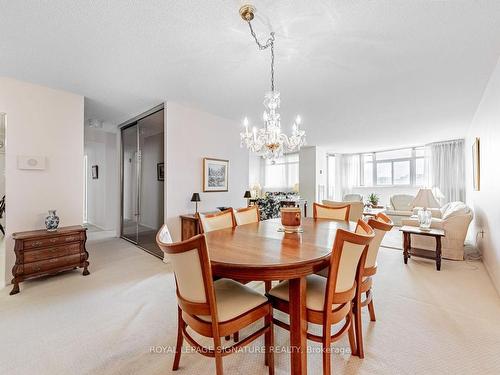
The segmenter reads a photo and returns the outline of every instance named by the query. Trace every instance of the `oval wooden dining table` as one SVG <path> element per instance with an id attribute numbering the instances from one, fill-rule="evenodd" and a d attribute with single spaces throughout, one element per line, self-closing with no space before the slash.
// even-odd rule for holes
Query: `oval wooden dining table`
<path id="1" fill-rule="evenodd" d="M 303 233 L 286 233 L 279 231 L 281 227 L 280 219 L 273 219 L 226 229 L 205 233 L 214 276 L 236 279 L 240 281 L 260 281 L 289 280 L 290 318 L 290 338 L 291 374 L 307 374 L 307 356 L 306 285 L 305 277 L 318 271 L 327 266 L 335 238 L 337 229 L 355 230 L 356 223 L 350 222 L 308 218 L 302 218 Z"/>

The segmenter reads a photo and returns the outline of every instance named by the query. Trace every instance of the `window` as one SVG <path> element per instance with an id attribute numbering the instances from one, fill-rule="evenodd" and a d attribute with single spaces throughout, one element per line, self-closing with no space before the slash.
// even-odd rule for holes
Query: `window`
<path id="1" fill-rule="evenodd" d="M 275 160 L 264 160 L 265 180 L 264 184 L 265 188 L 276 189 L 292 189 L 294 185 L 299 183 L 299 153 L 292 153 L 294 154 L 289 154 Z"/>
<path id="2" fill-rule="evenodd" d="M 376 181 L 377 185 L 392 185 L 392 166 L 390 162 L 380 162 L 376 164 Z"/>
<path id="3" fill-rule="evenodd" d="M 415 147 L 403 149 L 361 154 L 360 163 L 360 168 L 361 186 L 423 186 L 425 183 L 425 151 L 424 147 Z"/>

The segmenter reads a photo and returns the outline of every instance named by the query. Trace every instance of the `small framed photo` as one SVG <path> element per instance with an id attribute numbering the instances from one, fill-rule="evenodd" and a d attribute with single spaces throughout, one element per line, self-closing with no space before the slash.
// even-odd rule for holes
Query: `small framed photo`
<path id="1" fill-rule="evenodd" d="M 228 177 L 229 161 L 220 159 L 204 158 L 203 161 L 203 192 L 228 192 Z"/>
<path id="2" fill-rule="evenodd" d="M 160 181 L 164 181 L 164 163 L 157 163 L 157 180 Z"/>
<path id="3" fill-rule="evenodd" d="M 98 165 L 93 165 L 91 168 L 92 175 L 92 179 L 98 179 Z"/>

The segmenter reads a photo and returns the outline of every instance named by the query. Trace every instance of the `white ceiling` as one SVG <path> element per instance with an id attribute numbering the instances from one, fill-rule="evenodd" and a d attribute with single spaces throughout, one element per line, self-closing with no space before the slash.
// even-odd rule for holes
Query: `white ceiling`
<path id="1" fill-rule="evenodd" d="M 255 0 L 258 11 L 254 26 L 262 39 L 272 28 L 276 33 L 276 81 L 282 97 L 281 112 L 284 126 L 288 128 L 297 113 L 301 114 L 310 144 L 327 145 L 340 152 L 355 151 L 416 144 L 462 136 L 471 121 L 489 77 L 500 54 L 500 1 L 421 1 L 363 1 L 345 0 L 327 1 Z M 246 114 L 255 125 L 261 119 L 263 94 L 269 88 L 269 54 L 258 50 L 237 11 L 243 1 L 234 0 L 188 1 L 125 1 L 115 0 L 90 2 L 86 0 L 16 1 L 0 0 L 0 74 L 78 93 L 86 97 L 86 116 L 117 124 L 165 100 L 179 101 L 240 122 Z"/>

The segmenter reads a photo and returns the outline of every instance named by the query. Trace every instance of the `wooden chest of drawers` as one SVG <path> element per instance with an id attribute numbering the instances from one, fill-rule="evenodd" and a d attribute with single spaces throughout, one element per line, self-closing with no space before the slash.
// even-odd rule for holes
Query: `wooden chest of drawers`
<path id="1" fill-rule="evenodd" d="M 16 262 L 12 270 L 13 276 L 12 283 L 14 286 L 10 293 L 11 295 L 19 293 L 19 283 L 29 278 L 33 278 L 57 273 L 61 271 L 82 267 L 84 276 L 89 275 L 88 266 L 88 253 L 85 248 L 86 238 L 86 228 L 81 226 L 73 226 L 69 227 L 64 227 L 52 232 L 42 230 L 14 233 L 15 246 Z"/>

